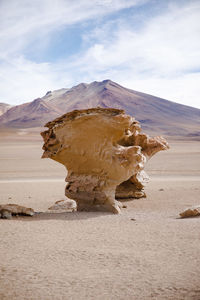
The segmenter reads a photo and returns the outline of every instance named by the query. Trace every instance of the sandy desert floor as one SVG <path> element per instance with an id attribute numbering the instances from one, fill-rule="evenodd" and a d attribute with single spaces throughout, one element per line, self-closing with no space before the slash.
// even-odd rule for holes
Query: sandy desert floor
<path id="1" fill-rule="evenodd" d="M 90 299 L 105 300 L 118 299 L 145 300 L 152 299 L 161 300 L 165 299 L 176 300 L 200 300 L 200 218 L 179 219 L 179 212 L 190 206 L 200 205 L 200 142 L 190 141 L 172 141 L 170 150 L 157 154 L 149 163 L 146 170 L 151 177 L 151 181 L 146 188 L 147 198 L 126 202 L 128 208 L 124 208 L 121 215 L 114 215 L 98 212 L 82 212 L 54 214 L 40 214 L 33 217 L 15 218 L 11 220 L 0 220 L 0 300 L 67 300 Z M 57 200 L 64 199 L 65 178 L 66 172 L 63 166 L 48 159 L 40 160 L 42 141 L 37 133 L 27 133 L 22 130 L 16 136 L 12 133 L 0 132 L 0 203 L 16 203 L 30 207 L 37 211 L 44 211 Z"/>

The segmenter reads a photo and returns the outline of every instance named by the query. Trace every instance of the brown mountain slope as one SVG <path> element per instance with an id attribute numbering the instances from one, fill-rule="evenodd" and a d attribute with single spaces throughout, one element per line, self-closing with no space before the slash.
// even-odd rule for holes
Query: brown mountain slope
<path id="1" fill-rule="evenodd" d="M 11 108 L 12 106 L 6 103 L 0 103 L 0 116 L 4 114 L 7 110 Z"/>
<path id="2" fill-rule="evenodd" d="M 51 105 L 47 103 L 40 98 L 39 98 L 37 99 L 36 99 L 31 102 L 22 104 L 23 105 L 18 105 L 11 108 L 3 114 L 0 118 L 0 126 L 3 127 L 25 128 L 35 127 L 39 126 L 43 126 L 45 122 L 49 121 L 49 119 L 53 119 L 62 113 L 55 107 L 51 104 Z"/>
<path id="3" fill-rule="evenodd" d="M 75 109 L 79 109 L 95 107 L 110 107 L 124 109 L 129 114 L 133 116 L 142 123 L 142 127 L 148 132 L 154 134 L 154 133 L 167 135 L 194 136 L 200 136 L 200 110 L 195 108 L 179 104 L 143 93 L 137 92 L 123 87 L 109 80 L 105 80 L 101 82 L 94 82 L 87 84 L 82 83 L 70 89 L 63 89 L 48 93 L 42 98 L 37 99 L 32 102 L 23 104 L 12 108 L 0 117 L 0 126 L 25 128 L 30 127 L 44 126 L 45 122 L 49 121 L 60 115 Z"/>

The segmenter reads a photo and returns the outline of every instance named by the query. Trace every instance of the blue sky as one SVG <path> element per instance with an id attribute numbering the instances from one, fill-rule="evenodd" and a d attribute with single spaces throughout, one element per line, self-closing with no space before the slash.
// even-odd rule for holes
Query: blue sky
<path id="1" fill-rule="evenodd" d="M 200 108 L 200 1 L 162 0 L 58 0 L 0 0 L 0 102 L 19 104 L 41 97 L 49 90 L 53 90 L 65 87 L 69 88 L 81 82 L 100 81 L 106 79 L 110 79 L 126 87 L 184 104 Z"/>

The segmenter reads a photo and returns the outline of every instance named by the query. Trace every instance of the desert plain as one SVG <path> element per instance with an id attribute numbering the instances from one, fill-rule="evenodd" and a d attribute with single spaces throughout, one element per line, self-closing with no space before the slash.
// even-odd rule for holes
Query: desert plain
<path id="1" fill-rule="evenodd" d="M 159 153 L 152 158 L 147 165 L 146 170 L 150 177 L 150 181 L 146 188 L 147 198 L 123 202 L 127 207 L 122 209 L 122 213 L 118 215 L 102 212 L 45 213 L 48 207 L 57 201 L 65 198 L 64 194 L 66 171 L 63 166 L 49 159 L 41 159 L 43 142 L 38 129 L 32 130 L 0 130 L 0 204 L 15 203 L 33 208 L 37 212 L 44 212 L 31 217 L 14 217 L 10 220 L 0 219 L 0 300 L 50 300 L 87 299 L 108 300 L 115 299 L 146 300 L 150 299 L 163 300 L 200 300 L 200 217 L 180 219 L 179 215 L 185 208 L 200 204 L 200 141 L 167 138 L 171 149 Z"/>

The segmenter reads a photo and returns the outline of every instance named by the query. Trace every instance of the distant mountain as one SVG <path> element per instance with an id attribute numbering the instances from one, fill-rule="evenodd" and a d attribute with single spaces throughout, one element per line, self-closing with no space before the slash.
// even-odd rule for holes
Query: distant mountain
<path id="1" fill-rule="evenodd" d="M 6 103 L 0 103 L 0 116 L 4 114 L 7 110 L 11 108 L 12 106 Z"/>
<path id="2" fill-rule="evenodd" d="M 15 106 L 6 111 L 1 117 L 0 115 L 0 126 L 3 127 L 26 128 L 34 127 L 43 126 L 45 122 L 50 120 L 53 119 L 61 114 L 61 111 L 55 107 L 51 104 L 49 104 L 40 98 L 36 99 L 31 102 L 20 105 Z"/>
<path id="3" fill-rule="evenodd" d="M 200 109 L 195 108 L 179 104 L 153 96 L 125 88 L 110 80 L 105 80 L 101 82 L 95 81 L 89 84 L 82 83 L 69 89 L 62 89 L 51 92 L 47 92 L 45 96 L 34 100 L 34 101 L 13 107 L 0 116 L 0 127 L 14 127 L 18 128 L 39 127 L 44 126 L 45 123 L 67 112 L 77 109 L 96 107 L 110 107 L 124 109 L 129 114 L 135 117 L 141 123 L 144 130 L 152 134 L 174 135 L 185 136 L 200 136 Z"/>

